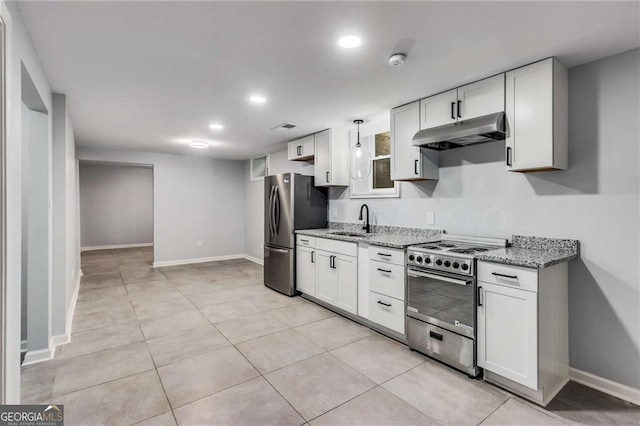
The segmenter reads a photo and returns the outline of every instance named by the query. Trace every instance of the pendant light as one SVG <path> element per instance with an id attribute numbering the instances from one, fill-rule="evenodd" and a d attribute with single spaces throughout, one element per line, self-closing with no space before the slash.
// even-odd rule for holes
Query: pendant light
<path id="1" fill-rule="evenodd" d="M 350 175 L 353 180 L 362 180 L 367 178 L 371 172 L 371 157 L 368 149 L 360 143 L 360 135 L 359 126 L 365 121 L 358 119 L 353 122 L 358 125 L 357 136 L 357 143 L 352 148 L 350 152 L 349 161 Z"/>

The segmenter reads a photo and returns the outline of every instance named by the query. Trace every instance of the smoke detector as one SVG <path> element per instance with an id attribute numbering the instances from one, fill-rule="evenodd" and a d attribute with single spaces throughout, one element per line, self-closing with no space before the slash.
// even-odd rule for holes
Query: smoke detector
<path id="1" fill-rule="evenodd" d="M 406 55 L 402 53 L 395 53 L 389 57 L 389 64 L 393 67 L 398 67 L 404 65 L 406 61 Z"/>
<path id="2" fill-rule="evenodd" d="M 280 131 L 289 130 L 294 128 L 298 126 L 296 125 L 291 123 L 285 122 L 271 128 L 271 130 L 275 130 Z"/>

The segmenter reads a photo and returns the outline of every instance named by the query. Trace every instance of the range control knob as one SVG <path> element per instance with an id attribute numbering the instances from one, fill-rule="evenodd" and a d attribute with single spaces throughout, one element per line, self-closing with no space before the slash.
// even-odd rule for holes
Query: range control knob
<path id="1" fill-rule="evenodd" d="M 436 265 L 440 266 L 441 264 L 442 266 L 443 261 L 441 259 L 437 259 L 436 261 Z"/>
<path id="2" fill-rule="evenodd" d="M 447 260 L 447 261 L 444 262 L 444 266 L 446 267 L 450 267 L 451 266 L 451 262 Z"/>
<path id="3" fill-rule="evenodd" d="M 428 264 L 432 263 L 431 262 L 431 258 L 430 257 L 426 257 L 425 259 L 425 263 Z"/>
<path id="4" fill-rule="evenodd" d="M 418 256 L 416 259 L 416 260 L 418 263 L 422 263 L 423 259 L 421 256 Z"/>
<path id="5" fill-rule="evenodd" d="M 415 257 L 412 253 L 411 256 L 410 254 L 408 258 L 409 260 L 410 261 L 414 261 Z"/>
<path id="6" fill-rule="evenodd" d="M 452 266 L 454 267 L 452 268 L 458 269 L 460 266 L 461 265 L 457 262 L 453 262 Z"/>
<path id="7" fill-rule="evenodd" d="M 469 265 L 467 263 L 463 263 L 461 266 L 461 269 L 465 271 L 469 269 Z"/>

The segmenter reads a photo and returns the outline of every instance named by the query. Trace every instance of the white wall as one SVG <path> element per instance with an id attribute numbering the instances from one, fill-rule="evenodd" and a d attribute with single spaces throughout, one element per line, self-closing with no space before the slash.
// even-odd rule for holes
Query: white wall
<path id="1" fill-rule="evenodd" d="M 66 96 L 61 94 L 53 94 L 52 100 L 53 150 L 53 169 L 52 173 L 53 183 L 53 259 L 52 270 L 53 274 L 52 289 L 52 334 L 64 340 L 70 332 L 70 320 L 72 299 L 78 283 L 78 277 L 80 266 L 78 259 L 79 248 L 77 242 L 77 209 L 76 198 L 77 163 L 75 157 L 75 142 L 72 124 L 67 111 Z"/>
<path id="2" fill-rule="evenodd" d="M 149 167 L 118 165 L 111 165 L 82 162 L 79 167 L 81 230 L 81 247 L 94 247 L 114 245 L 139 244 L 153 244 L 153 169 Z"/>
<path id="3" fill-rule="evenodd" d="M 25 66 L 32 78 L 35 86 L 47 109 L 51 110 L 51 90 L 32 43 L 22 21 L 18 8 L 15 3 L 0 2 L 0 13 L 7 27 L 7 38 L 6 42 L 7 52 L 6 63 L 7 79 L 6 95 L 7 109 L 6 184 L 6 226 L 7 230 L 6 273 L 7 290 L 6 297 L 6 333 L 5 340 L 6 386 L 5 403 L 19 404 L 20 396 L 20 363 L 21 259 L 21 195 L 22 191 L 21 174 L 21 124 L 22 120 L 21 75 L 21 64 Z"/>
<path id="4" fill-rule="evenodd" d="M 264 227 L 264 180 L 250 181 L 250 161 L 246 161 L 244 167 L 244 195 L 245 199 L 244 226 L 245 230 L 244 251 L 248 255 L 260 260 L 263 260 Z M 270 154 L 269 175 L 291 172 L 298 173 L 305 175 L 314 175 L 314 167 L 313 163 L 301 162 L 297 161 L 293 162 L 287 160 L 287 149 Z"/>
<path id="5" fill-rule="evenodd" d="M 639 252 L 639 102 L 640 50 L 636 50 L 570 69 L 569 171 L 522 174 L 505 172 L 504 163 L 504 143 L 499 142 L 447 151 L 441 154 L 440 180 L 436 182 L 401 184 L 401 199 L 349 200 L 347 191 L 332 189 L 330 193 L 330 208 L 338 208 L 338 222 L 354 222 L 363 200 L 371 207 L 375 223 L 426 228 L 426 211 L 435 211 L 436 226 L 452 233 L 506 237 L 516 234 L 578 239 L 581 243 L 581 259 L 570 263 L 570 366 L 640 389 L 640 279 L 638 266 Z"/>
<path id="6" fill-rule="evenodd" d="M 135 151 L 96 149 L 78 146 L 77 151 L 77 158 L 81 160 L 153 165 L 154 185 L 154 262 L 165 262 L 240 254 L 244 252 L 244 226 L 242 213 L 244 206 L 243 164 L 239 161 L 222 160 L 209 158 L 151 153 Z M 202 241 L 202 247 L 196 247 L 197 241 Z"/>

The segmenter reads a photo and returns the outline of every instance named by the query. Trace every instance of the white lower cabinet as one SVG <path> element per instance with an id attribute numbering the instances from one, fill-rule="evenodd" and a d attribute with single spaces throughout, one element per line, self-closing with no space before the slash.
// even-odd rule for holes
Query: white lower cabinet
<path id="1" fill-rule="evenodd" d="M 546 405 L 568 381 L 568 267 L 566 262 L 543 269 L 525 268 L 483 261 L 479 261 L 477 272 L 478 279 L 477 322 L 477 364 L 484 369 L 484 378 L 541 405 Z"/>
<path id="2" fill-rule="evenodd" d="M 478 352 L 477 357 L 479 366 L 530 388 L 537 389 L 538 385 L 537 328 L 537 293 L 530 291 L 482 282 L 478 284 L 480 299 L 477 311 L 478 321 Z"/>
<path id="3" fill-rule="evenodd" d="M 374 322 L 404 335 L 405 329 L 405 309 L 403 301 L 374 292 L 370 290 L 369 303 L 369 319 Z"/>
<path id="4" fill-rule="evenodd" d="M 357 257 L 345 255 L 340 253 L 317 250 L 316 277 L 316 297 L 321 300 L 353 314 L 357 314 L 358 296 L 358 282 Z"/>
<path id="5" fill-rule="evenodd" d="M 298 246 L 296 253 L 296 262 L 297 266 L 296 271 L 296 286 L 298 291 L 311 296 L 316 296 L 316 255 L 315 248 L 310 248 L 302 246 Z"/>

